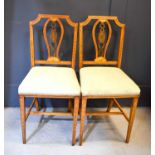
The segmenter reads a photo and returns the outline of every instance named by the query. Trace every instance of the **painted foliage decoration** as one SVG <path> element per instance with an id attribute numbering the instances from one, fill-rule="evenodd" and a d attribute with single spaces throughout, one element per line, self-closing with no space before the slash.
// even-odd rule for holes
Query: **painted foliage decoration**
<path id="1" fill-rule="evenodd" d="M 98 54 L 99 58 L 101 56 L 103 56 L 103 52 L 105 47 L 106 36 L 105 27 L 104 23 L 101 22 L 99 25 L 98 41 Z"/>
<path id="2" fill-rule="evenodd" d="M 55 52 L 57 45 L 57 35 L 58 37 L 56 26 L 56 22 L 52 22 L 51 25 L 51 32 L 50 37 L 51 45 L 50 43 L 51 47 L 51 53 L 53 53 L 53 56 L 57 56 L 55 55 L 56 53 Z"/>

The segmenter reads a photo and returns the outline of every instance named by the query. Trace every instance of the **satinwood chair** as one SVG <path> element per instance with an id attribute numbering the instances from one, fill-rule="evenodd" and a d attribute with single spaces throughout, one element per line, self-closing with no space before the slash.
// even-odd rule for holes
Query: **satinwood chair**
<path id="1" fill-rule="evenodd" d="M 79 103 L 80 91 L 80 87 L 76 75 L 74 68 L 75 68 L 75 64 L 76 48 L 77 40 L 78 24 L 71 21 L 70 17 L 66 15 L 39 14 L 35 20 L 29 22 L 30 36 L 30 48 L 31 66 L 30 70 L 18 88 L 18 92 L 20 100 L 21 125 L 22 129 L 22 135 L 23 143 L 26 144 L 26 121 L 29 115 L 44 115 L 67 116 L 73 116 L 72 141 L 73 146 L 76 141 L 76 128 L 78 115 Z M 39 110 L 39 102 L 38 98 L 54 98 L 69 99 L 69 111 L 65 112 L 47 112 Z M 35 39 L 36 35 L 35 30 L 37 23 L 41 28 L 41 37 L 46 48 L 47 57 L 44 60 L 36 57 L 36 43 Z M 60 55 L 62 56 L 63 52 L 61 48 L 62 42 L 63 42 L 65 33 L 66 33 L 68 39 L 65 43 L 69 44 L 68 40 L 71 40 L 71 60 L 61 60 Z M 27 112 L 25 106 L 25 98 L 33 98 L 32 104 L 30 106 Z M 72 32 L 68 34 L 65 30 L 65 26 L 70 27 Z M 32 110 L 32 106 L 36 105 L 36 111 Z M 74 101 L 74 108 L 71 109 L 72 101 Z"/>
<path id="2" fill-rule="evenodd" d="M 80 129 L 80 145 L 82 145 L 83 140 L 84 124 L 85 116 L 93 116 L 116 115 L 123 115 L 128 123 L 128 127 L 126 139 L 127 144 L 129 141 L 134 119 L 140 93 L 140 89 L 132 79 L 128 77 L 128 76 L 121 68 L 122 57 L 124 40 L 125 28 L 125 24 L 120 23 L 117 17 L 113 16 L 89 16 L 86 20 L 80 23 L 79 28 L 79 54 L 80 56 L 79 61 L 80 75 L 80 79 L 82 98 L 81 116 Z M 86 108 L 88 99 L 109 99 L 107 110 L 102 112 L 100 111 L 90 112 L 86 111 Z M 114 36 L 119 36 L 117 37 L 117 50 L 115 50 L 117 54 L 115 59 L 109 56 L 109 58 L 107 55 L 109 51 L 108 50 L 111 40 L 114 42 Z M 132 103 L 130 111 L 130 116 L 124 111 L 118 99 L 124 99 L 128 98 L 132 99 Z M 83 47 L 86 45 L 88 49 L 88 53 L 93 52 L 92 48 L 88 48 L 88 39 L 92 38 L 95 54 L 93 59 L 89 60 L 84 57 L 86 49 Z M 120 112 L 115 111 L 114 113 L 111 109 L 114 104 L 117 106 Z M 88 33 L 92 36 L 87 37 Z M 116 35 L 116 31 L 120 35 Z"/>

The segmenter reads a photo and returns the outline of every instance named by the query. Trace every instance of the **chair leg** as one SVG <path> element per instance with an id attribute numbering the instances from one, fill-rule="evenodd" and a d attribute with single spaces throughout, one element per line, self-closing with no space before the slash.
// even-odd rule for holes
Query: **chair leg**
<path id="1" fill-rule="evenodd" d="M 138 97 L 134 98 L 133 97 L 133 101 L 130 111 L 130 115 L 128 127 L 126 139 L 126 143 L 129 143 L 131 132 L 132 129 L 135 116 L 135 114 L 137 107 L 138 101 Z"/>
<path id="2" fill-rule="evenodd" d="M 66 111 L 71 112 L 72 108 L 72 99 L 69 99 L 68 106 L 68 110 Z"/>
<path id="3" fill-rule="evenodd" d="M 107 108 L 107 112 L 110 112 L 111 109 L 114 101 L 113 102 L 112 98 L 108 104 Z"/>
<path id="4" fill-rule="evenodd" d="M 25 111 L 26 113 L 25 108 L 25 100 L 24 96 L 20 96 L 20 109 L 21 121 L 22 135 L 23 144 L 26 144 L 26 120 L 25 117 L 26 119 L 26 115 Z"/>
<path id="5" fill-rule="evenodd" d="M 40 110 L 39 105 L 38 98 L 35 98 L 36 111 L 39 111 Z"/>
<path id="6" fill-rule="evenodd" d="M 73 125 L 72 129 L 73 127 L 72 132 L 72 145 L 75 145 L 76 141 L 76 129 L 78 116 L 79 104 L 79 97 L 75 97 L 74 100 L 74 107 L 73 120 Z"/>
<path id="7" fill-rule="evenodd" d="M 79 109 L 78 114 L 80 115 L 81 113 L 81 104 L 82 100 L 80 96 L 79 105 Z M 80 117 L 81 117 L 82 116 L 80 116 Z"/>
<path id="8" fill-rule="evenodd" d="M 84 121 L 86 113 L 86 108 L 87 98 L 86 97 L 82 97 L 82 101 L 81 114 L 80 128 L 80 140 L 79 144 L 82 145 L 83 139 L 84 123 Z"/>

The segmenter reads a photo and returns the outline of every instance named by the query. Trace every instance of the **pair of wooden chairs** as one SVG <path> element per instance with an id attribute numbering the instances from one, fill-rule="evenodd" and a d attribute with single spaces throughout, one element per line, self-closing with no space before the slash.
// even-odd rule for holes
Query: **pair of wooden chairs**
<path id="1" fill-rule="evenodd" d="M 121 70 L 121 66 L 123 47 L 125 29 L 125 25 L 119 22 L 118 18 L 114 16 L 90 16 L 83 22 L 79 23 L 79 50 L 80 86 L 77 79 L 75 71 L 76 50 L 78 31 L 78 23 L 72 22 L 69 16 L 63 15 L 59 15 L 39 14 L 35 20 L 31 21 L 29 25 L 30 29 L 30 41 L 31 69 L 20 85 L 18 90 L 20 101 L 21 122 L 23 143 L 26 144 L 26 121 L 29 115 L 45 115 L 68 116 L 73 116 L 72 145 L 76 144 L 76 129 L 79 110 L 80 112 L 80 144 L 82 146 L 85 115 L 86 116 L 121 115 L 123 115 L 128 122 L 128 128 L 126 142 L 129 142 L 129 140 L 133 124 L 140 91 L 139 87 Z M 38 98 L 57 98 L 68 99 L 69 102 L 68 107 L 68 112 L 44 112 L 39 109 L 39 103 Z M 60 55 L 61 47 L 65 31 L 63 21 L 67 22 L 64 24 L 71 25 L 73 32 L 71 35 L 73 37 L 72 48 L 72 56 L 71 61 L 65 60 L 61 60 Z M 35 35 L 35 31 L 34 29 L 37 24 L 44 24 L 41 28 L 41 35 L 47 51 L 46 59 L 36 59 Z M 88 99 L 97 99 L 109 99 L 107 110 L 103 112 L 87 112 L 86 107 Z M 118 27 L 119 36 L 117 41 L 118 45 L 117 56 L 115 60 L 109 60 L 107 57 L 108 49 L 110 45 L 110 41 L 113 40 L 113 33 L 112 24 Z M 95 58 L 92 60 L 84 60 L 84 46 L 92 36 L 93 43 L 95 48 Z M 129 118 L 126 113 L 125 113 L 117 99 L 120 98 L 129 98 L 133 99 Z M 27 112 L 25 108 L 25 98 L 34 98 Z M 91 36 L 84 39 L 84 29 L 91 30 Z M 119 108 L 120 112 L 111 112 L 111 109 L 114 104 Z M 31 111 L 34 104 L 36 107 L 36 111 Z M 85 28 L 89 23 L 92 26 Z M 97 65 L 108 65 L 106 66 L 95 66 Z M 48 65 L 57 65 L 55 66 L 46 66 Z M 90 65 L 86 67 L 82 67 L 85 65 Z"/>

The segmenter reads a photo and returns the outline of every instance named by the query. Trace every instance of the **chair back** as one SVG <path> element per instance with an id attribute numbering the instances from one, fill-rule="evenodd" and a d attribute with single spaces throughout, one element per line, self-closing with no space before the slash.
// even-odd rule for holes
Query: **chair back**
<path id="1" fill-rule="evenodd" d="M 61 15 L 43 14 L 39 14 L 36 19 L 29 22 L 30 34 L 30 48 L 31 66 L 40 65 L 67 65 L 72 67 L 73 68 L 75 67 L 75 63 L 76 49 L 77 38 L 78 24 L 71 21 L 70 17 L 66 15 Z M 69 54 L 63 55 L 64 49 L 61 49 L 62 43 L 63 42 L 65 33 L 66 33 L 67 38 L 65 42 L 66 46 L 67 46 L 71 45 L 71 54 Z M 67 31 L 65 32 L 64 24 L 72 28 L 72 34 L 73 35 L 69 36 Z M 68 58 L 68 55 L 71 55 L 71 60 L 63 60 L 59 57 L 61 56 L 63 57 L 67 56 Z M 38 58 L 38 54 L 36 53 L 42 52 L 40 55 L 43 57 L 44 54 L 44 59 Z M 39 48 L 35 46 L 39 46 L 41 47 L 41 51 L 37 52 L 38 49 Z M 39 31 L 37 28 L 40 27 Z M 35 27 L 37 30 L 38 31 L 35 31 Z M 36 41 L 39 40 L 39 43 Z"/>
<path id="2" fill-rule="evenodd" d="M 84 21 L 79 24 L 79 68 L 83 67 L 83 65 L 111 65 L 119 67 L 121 67 L 124 39 L 125 29 L 125 25 L 120 22 L 116 16 L 88 16 L 88 18 Z M 106 55 L 111 52 L 109 50 L 108 52 L 109 46 L 114 47 L 115 45 L 115 49 L 109 49 L 112 50 L 116 50 L 117 55 L 115 59 L 116 60 L 109 60 L 108 56 Z M 92 59 L 90 60 L 85 60 L 84 55 L 86 51 L 84 47 L 86 44 L 88 51 L 88 56 L 85 58 L 89 59 L 90 53 L 94 51 L 94 55 Z M 114 36 L 118 36 L 116 40 L 114 43 Z M 91 43 L 88 43 L 88 39 L 89 41 L 91 37 Z M 91 48 L 90 45 L 92 45 L 94 49 Z"/>

